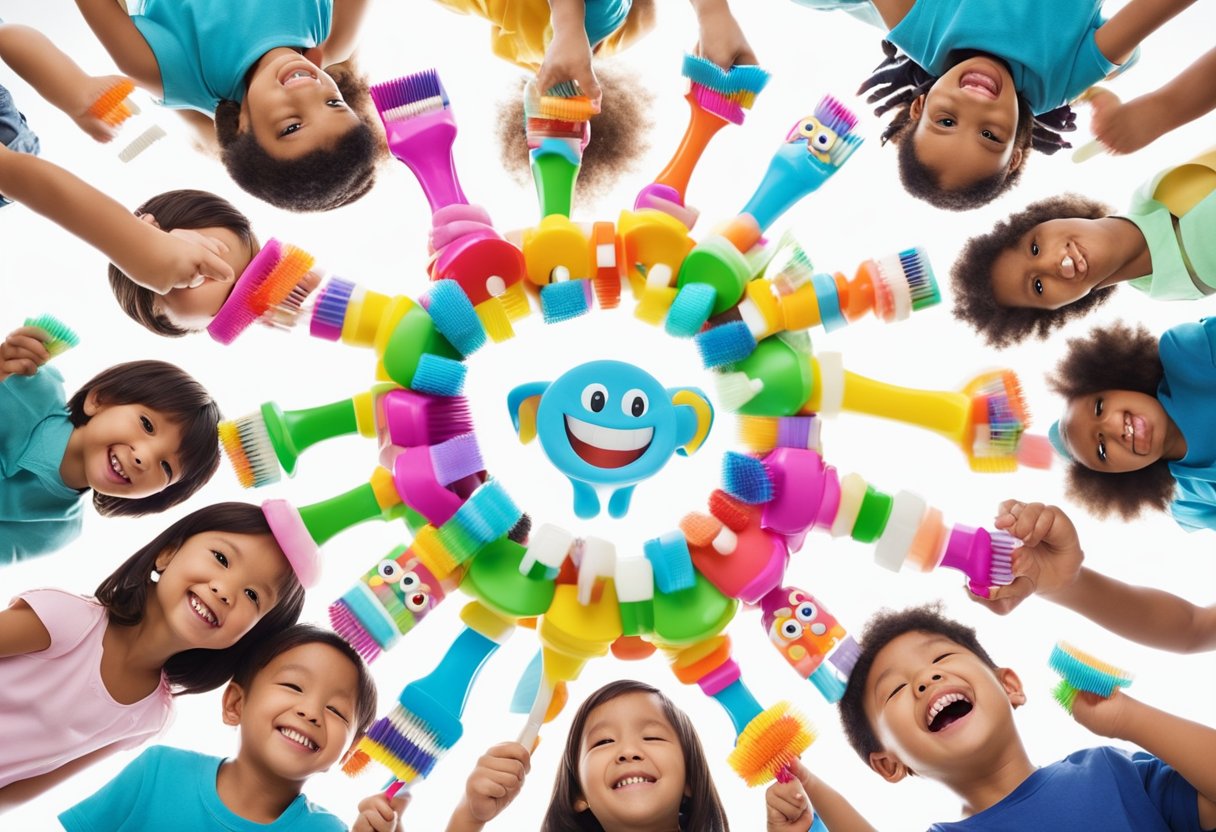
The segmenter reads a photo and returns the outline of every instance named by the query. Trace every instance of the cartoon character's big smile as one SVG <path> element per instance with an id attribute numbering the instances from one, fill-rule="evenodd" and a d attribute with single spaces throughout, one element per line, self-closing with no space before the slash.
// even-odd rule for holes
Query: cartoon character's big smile
<path id="1" fill-rule="evenodd" d="M 654 433 L 654 428 L 620 429 L 604 427 L 580 420 L 566 414 L 565 419 L 566 432 L 571 448 L 578 457 L 589 464 L 599 468 L 613 469 L 626 466 L 643 456 L 650 446 Z"/>

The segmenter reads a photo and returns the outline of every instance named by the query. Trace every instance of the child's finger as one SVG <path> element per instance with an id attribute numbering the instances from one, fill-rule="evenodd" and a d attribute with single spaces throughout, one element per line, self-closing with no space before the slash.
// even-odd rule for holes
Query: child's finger
<path id="1" fill-rule="evenodd" d="M 505 742 L 491 747 L 487 752 L 483 760 L 517 761 L 522 767 L 521 776 L 530 770 L 530 759 L 531 755 L 527 748 L 516 742 Z"/>
<path id="2" fill-rule="evenodd" d="M 1053 510 L 1047 510 L 1047 507 L 1040 507 L 1040 510 L 1035 518 L 1035 522 L 1031 531 L 1024 538 L 1026 545 L 1033 546 L 1037 545 L 1048 537 L 1054 525 L 1056 515 Z"/>

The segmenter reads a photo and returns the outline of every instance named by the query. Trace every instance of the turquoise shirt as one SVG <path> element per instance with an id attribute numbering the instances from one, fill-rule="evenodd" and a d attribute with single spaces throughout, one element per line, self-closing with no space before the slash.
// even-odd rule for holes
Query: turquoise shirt
<path id="1" fill-rule="evenodd" d="M 158 832 L 165 830 L 176 832 L 346 832 L 348 826 L 335 816 L 299 795 L 274 822 L 267 824 L 255 823 L 235 814 L 224 805 L 216 792 L 216 780 L 222 759 L 187 750 L 152 745 L 98 791 L 61 814 L 58 819 L 68 832 Z"/>
<path id="2" fill-rule="evenodd" d="M 1216 413 L 1216 318 L 1207 318 L 1198 323 L 1187 323 L 1171 328 L 1160 339 L 1160 355 L 1165 373 L 1156 395 L 1169 416 L 1177 425 L 1186 439 L 1187 451 L 1182 459 L 1169 462 L 1169 468 L 1177 481 L 1177 491 L 1170 510 L 1177 522 L 1189 531 L 1206 528 L 1216 530 L 1216 425 L 1211 414 Z"/>
<path id="3" fill-rule="evenodd" d="M 632 0 L 592 0 L 585 4 L 585 12 L 584 25 L 589 44 L 593 46 L 602 41 L 622 26 L 628 16 L 632 6 Z"/>
<path id="4" fill-rule="evenodd" d="M 311 48 L 322 44 L 330 34 L 333 0 L 273 0 L 267 3 L 256 0 L 145 0 L 132 4 L 134 24 L 152 49 L 160 70 L 165 106 L 178 109 L 194 109 L 211 116 L 221 100 L 243 101 L 246 74 L 261 56 L 275 47 Z"/>
<path id="5" fill-rule="evenodd" d="M 83 492 L 70 488 L 63 482 L 59 470 L 73 427 L 69 421 L 62 376 L 52 367 L 44 366 L 33 376 L 12 375 L 0 383 L 0 564 L 6 564 L 57 550 L 78 536 L 81 528 Z"/>

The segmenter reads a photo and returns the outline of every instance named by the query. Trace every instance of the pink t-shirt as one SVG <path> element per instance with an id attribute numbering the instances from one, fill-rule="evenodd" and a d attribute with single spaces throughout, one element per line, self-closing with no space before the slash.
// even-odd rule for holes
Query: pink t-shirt
<path id="1" fill-rule="evenodd" d="M 113 700 L 101 679 L 102 640 L 108 621 L 105 610 L 96 600 L 55 589 L 41 589 L 19 595 L 37 615 L 50 634 L 51 646 L 39 652 L 0 658 L 0 787 L 51 771 L 75 759 L 112 744 L 124 749 L 139 746 L 164 728 L 172 711 L 172 697 L 164 674 L 158 688 L 142 700 L 126 706 Z"/>

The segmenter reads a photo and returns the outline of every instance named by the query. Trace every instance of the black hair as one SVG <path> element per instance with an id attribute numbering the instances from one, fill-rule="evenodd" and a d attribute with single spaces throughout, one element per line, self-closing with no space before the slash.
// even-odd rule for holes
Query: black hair
<path id="1" fill-rule="evenodd" d="M 686 785 L 691 794 L 681 803 L 680 828 L 689 832 L 729 832 L 729 823 L 713 782 L 700 740 L 690 719 L 660 690 L 644 683 L 632 680 L 618 680 L 602 687 L 590 695 L 580 706 L 573 719 L 555 781 L 552 798 L 540 827 L 541 832 L 602 832 L 602 827 L 590 810 L 575 812 L 574 801 L 583 795 L 578 773 L 581 744 L 587 721 L 594 709 L 621 696 L 634 693 L 652 694 L 658 697 L 664 714 L 674 730 L 681 745 L 684 757 Z"/>
<path id="2" fill-rule="evenodd" d="M 67 405 L 70 423 L 77 428 L 87 424 L 91 418 L 85 411 L 86 398 L 93 393 L 98 405 L 109 406 L 136 404 L 160 411 L 182 429 L 182 441 L 178 451 L 180 477 L 158 493 L 137 500 L 93 492 L 93 505 L 102 516 L 137 516 L 163 511 L 186 500 L 208 482 L 218 468 L 220 456 L 217 432 L 222 415 L 218 406 L 206 389 L 190 375 L 175 365 L 163 361 L 143 360 L 115 365 L 97 374 L 73 394 Z"/>
<path id="3" fill-rule="evenodd" d="M 95 593 L 97 600 L 106 608 L 109 622 L 118 626 L 133 627 L 143 620 L 148 594 L 153 583 L 150 577 L 160 556 L 166 552 L 175 552 L 192 536 L 207 532 L 221 531 L 253 535 L 272 535 L 261 508 L 247 503 L 225 502 L 199 509 L 177 521 L 132 555 L 99 585 Z M 279 590 L 277 603 L 234 645 L 220 650 L 192 649 L 173 655 L 165 664 L 164 671 L 176 695 L 206 692 L 226 684 L 243 661 L 246 653 L 275 633 L 296 623 L 303 607 L 304 590 L 293 570 L 288 569 Z"/>
<path id="4" fill-rule="evenodd" d="M 1019 342 L 1033 335 L 1041 339 L 1072 320 L 1088 314 L 1114 296 L 1110 289 L 1096 290 L 1063 307 L 1056 309 L 1002 306 L 997 302 L 993 288 L 992 266 L 1000 255 L 1016 246 L 1023 236 L 1041 223 L 1063 218 L 1099 219 L 1111 215 L 1112 209 L 1103 203 L 1070 193 L 1037 201 L 997 223 L 989 233 L 969 238 L 951 271 L 955 299 L 953 313 L 955 317 L 970 324 L 993 346 L 1000 348 Z"/>
<path id="5" fill-rule="evenodd" d="M 921 632 L 944 636 L 972 653 L 990 668 L 996 669 L 997 665 L 979 642 L 974 629 L 943 615 L 939 602 L 897 611 L 886 609 L 878 611 L 868 622 L 859 640 L 860 654 L 850 674 L 846 690 L 838 705 L 841 720 L 848 742 L 862 760 L 868 763 L 871 754 L 884 750 L 865 712 L 864 703 L 870 671 L 879 652 L 894 639 L 909 632 Z"/>
<path id="6" fill-rule="evenodd" d="M 358 117 L 358 122 L 329 148 L 315 150 L 298 159 L 284 160 L 273 157 L 258 143 L 252 131 L 239 129 L 240 103 L 229 100 L 221 101 L 214 115 L 217 140 L 221 149 L 221 159 L 235 183 L 249 193 L 277 207 L 298 212 L 328 211 L 352 203 L 366 194 L 374 184 L 377 163 L 388 153 L 377 119 L 370 114 L 370 97 L 366 79 L 347 62 L 326 67 L 325 71 L 333 78 L 346 102 Z"/>
<path id="7" fill-rule="evenodd" d="M 1107 326 L 1093 329 L 1086 337 L 1069 339 L 1066 354 L 1046 381 L 1053 390 L 1070 400 L 1107 390 L 1129 390 L 1156 398 L 1165 371 L 1159 356 L 1158 339 L 1142 326 L 1131 327 L 1120 320 Z M 1132 471 L 1114 473 L 1092 470 L 1078 461 L 1071 462 L 1068 469 L 1067 488 L 1069 495 L 1099 517 L 1117 514 L 1125 520 L 1135 519 L 1145 509 L 1165 511 L 1175 494 L 1176 482 L 1165 459 L 1160 459 L 1145 467 Z"/>
<path id="8" fill-rule="evenodd" d="M 314 643 L 324 644 L 335 649 L 351 662 L 357 673 L 356 706 L 355 724 L 357 728 L 356 738 L 363 735 L 376 717 L 377 705 L 377 688 L 365 662 L 349 643 L 333 631 L 308 624 L 296 624 L 273 633 L 254 646 L 234 670 L 232 681 L 246 691 L 250 689 L 257 674 L 278 656 L 297 647 Z"/>
<path id="9" fill-rule="evenodd" d="M 251 258 L 258 244 L 249 219 L 228 201 L 210 192 L 192 189 L 179 189 L 153 196 L 135 210 L 136 215 L 150 214 L 155 218 L 157 227 L 166 232 L 176 229 L 224 228 L 232 232 L 248 246 Z M 159 302 L 161 296 L 149 289 L 136 283 L 112 262 L 108 267 L 108 277 L 111 289 L 124 313 L 149 331 L 167 337 L 182 337 L 194 331 L 179 327 L 166 316 Z"/>

